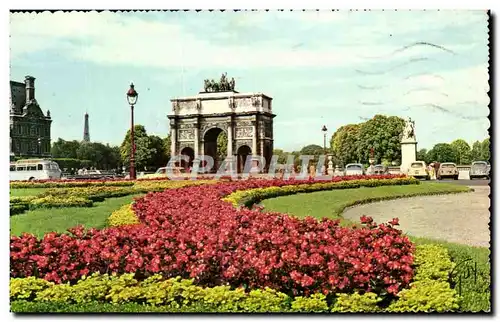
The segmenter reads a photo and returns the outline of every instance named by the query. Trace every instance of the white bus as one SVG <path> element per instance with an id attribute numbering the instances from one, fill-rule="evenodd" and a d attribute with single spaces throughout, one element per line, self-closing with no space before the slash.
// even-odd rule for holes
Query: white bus
<path id="1" fill-rule="evenodd" d="M 10 163 L 10 181 L 19 180 L 38 180 L 61 179 L 62 172 L 59 167 L 57 163 L 49 160 L 39 159 L 25 159 Z"/>

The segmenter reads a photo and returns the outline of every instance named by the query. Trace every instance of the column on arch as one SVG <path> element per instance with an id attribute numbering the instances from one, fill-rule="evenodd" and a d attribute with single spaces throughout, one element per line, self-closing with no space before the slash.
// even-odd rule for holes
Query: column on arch
<path id="1" fill-rule="evenodd" d="M 176 121 L 175 119 L 171 119 L 170 121 L 170 125 L 171 143 L 171 148 L 170 146 L 171 152 L 170 150 L 171 157 L 174 157 L 176 154 L 176 150 L 177 132 L 177 126 Z"/>

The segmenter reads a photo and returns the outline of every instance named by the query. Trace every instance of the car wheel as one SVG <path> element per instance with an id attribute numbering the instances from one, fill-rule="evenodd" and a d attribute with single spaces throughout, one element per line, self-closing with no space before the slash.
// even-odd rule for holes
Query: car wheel
<path id="1" fill-rule="evenodd" d="M 459 178 L 459 176 L 457 174 L 454 178 L 454 180 L 458 180 Z"/>
<path id="2" fill-rule="evenodd" d="M 33 181 L 36 179 L 34 177 L 30 177 L 28 181 Z"/>

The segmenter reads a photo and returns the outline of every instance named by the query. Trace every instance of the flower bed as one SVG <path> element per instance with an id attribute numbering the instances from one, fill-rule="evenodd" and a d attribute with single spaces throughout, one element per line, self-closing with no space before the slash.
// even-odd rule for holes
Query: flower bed
<path id="1" fill-rule="evenodd" d="M 300 220 L 281 214 L 264 213 L 248 209 L 237 209 L 220 199 L 238 190 L 317 183 L 313 180 L 302 181 L 286 180 L 247 180 L 181 188 L 148 195 L 136 202 L 133 207 L 142 224 L 137 225 L 85 231 L 81 228 L 72 229 L 72 235 L 50 233 L 40 240 L 30 235 L 11 237 L 11 277 L 39 276 L 58 283 L 68 281 L 75 282 L 82 276 L 95 272 L 115 272 L 119 274 L 133 272 L 138 280 L 143 280 L 157 273 L 167 277 L 177 276 L 195 279 L 196 284 L 208 286 L 227 284 L 248 289 L 269 287 L 295 296 L 321 292 L 326 294 L 359 290 L 396 294 L 412 280 L 413 244 L 390 224 L 375 225 L 367 221 L 365 226 L 356 229 L 340 227 L 336 221 L 326 220 L 319 222 L 311 218 Z M 340 181 L 359 180 L 359 176 L 334 179 Z M 390 179 L 394 176 L 379 176 L 371 178 Z"/>
<path id="2" fill-rule="evenodd" d="M 39 278 L 10 278 L 10 299 L 13 303 L 13 311 L 17 312 L 21 311 L 30 312 L 44 310 L 50 312 L 57 308 L 57 302 L 67 305 L 60 311 L 70 312 L 80 307 L 88 312 L 114 310 L 115 312 L 126 307 L 134 307 L 134 311 L 195 312 L 370 312 L 444 312 L 458 309 L 458 297 L 446 280 L 453 267 L 446 249 L 430 245 L 417 246 L 415 254 L 415 281 L 409 289 L 403 290 L 395 297 L 386 298 L 374 293 L 335 294 L 329 297 L 318 293 L 307 297 L 293 297 L 269 288 L 253 290 L 247 293 L 243 288 L 232 289 L 228 286 L 202 287 L 195 285 L 193 280 L 182 280 L 178 277 L 166 279 L 160 275 L 155 275 L 143 281 L 139 281 L 131 274 L 125 274 L 120 276 L 97 273 L 81 279 L 75 285 L 55 284 Z M 113 307 L 106 307 L 106 304 L 113 304 Z"/>

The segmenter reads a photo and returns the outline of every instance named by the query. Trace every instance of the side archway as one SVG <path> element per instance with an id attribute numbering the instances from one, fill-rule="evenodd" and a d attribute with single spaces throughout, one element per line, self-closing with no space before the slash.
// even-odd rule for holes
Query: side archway
<path id="1" fill-rule="evenodd" d="M 243 172 L 247 158 L 250 154 L 251 157 L 252 153 L 251 149 L 250 147 L 246 145 L 243 145 L 239 147 L 237 151 L 237 169 L 238 173 L 243 173 Z"/>
<path id="2" fill-rule="evenodd" d="M 181 167 L 185 169 L 189 169 L 188 168 L 193 166 L 194 154 L 194 150 L 190 147 L 186 147 L 181 150 L 181 154 L 182 156 L 186 156 L 190 159 L 189 160 L 187 163 L 184 159 L 184 157 L 181 161 Z"/>

